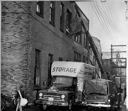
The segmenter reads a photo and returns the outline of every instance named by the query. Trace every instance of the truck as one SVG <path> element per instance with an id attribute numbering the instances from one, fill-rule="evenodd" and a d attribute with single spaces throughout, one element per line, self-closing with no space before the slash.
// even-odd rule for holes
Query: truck
<path id="1" fill-rule="evenodd" d="M 41 105 L 44 110 L 49 106 L 60 106 L 68 108 L 70 110 L 71 110 L 73 105 L 80 105 L 84 104 L 85 98 L 86 97 L 84 94 L 84 83 L 86 80 L 90 80 L 92 79 L 94 75 L 95 67 L 89 64 L 88 64 L 81 62 L 63 61 L 54 61 L 51 68 L 52 81 L 52 85 L 47 89 L 43 89 L 39 91 L 37 100 L 36 101 L 37 104 Z"/>
<path id="2" fill-rule="evenodd" d="M 93 79 L 86 82 L 86 88 L 85 86 L 86 90 L 87 97 L 86 100 L 86 105 L 88 108 L 89 109 L 97 109 L 101 108 L 99 109 L 110 110 L 115 110 L 115 111 L 117 110 L 118 100 L 118 96 L 116 86 L 111 80 L 103 79 L 99 78 L 101 79 Z"/>

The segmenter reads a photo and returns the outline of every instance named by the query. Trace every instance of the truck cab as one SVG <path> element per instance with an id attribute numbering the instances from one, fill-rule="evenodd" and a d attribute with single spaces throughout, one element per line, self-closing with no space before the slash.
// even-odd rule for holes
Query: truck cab
<path id="1" fill-rule="evenodd" d="M 45 109 L 45 107 L 50 106 L 64 106 L 69 108 L 70 109 L 71 109 L 73 102 L 74 104 L 75 97 L 74 93 L 76 90 L 76 86 L 74 80 L 75 82 L 75 78 L 71 77 L 59 76 L 54 76 L 53 79 L 53 83 L 51 87 L 49 89 L 45 90 L 40 90 L 39 93 L 39 100 L 43 106 L 43 109 Z"/>
<path id="2" fill-rule="evenodd" d="M 112 86 L 115 84 L 112 84 L 112 81 L 104 79 L 93 79 L 95 80 L 88 81 L 86 91 L 87 91 L 86 106 L 89 108 L 94 108 L 92 109 L 97 108 L 95 109 L 100 108 L 108 110 L 111 110 L 112 108 L 116 108 L 115 105 L 116 107 L 116 102 L 117 98 L 116 93 L 116 89 L 113 89 L 116 87 Z"/>

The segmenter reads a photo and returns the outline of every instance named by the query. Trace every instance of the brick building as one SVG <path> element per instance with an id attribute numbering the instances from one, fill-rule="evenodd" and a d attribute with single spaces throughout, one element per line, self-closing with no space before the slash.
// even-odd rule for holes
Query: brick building
<path id="1" fill-rule="evenodd" d="M 65 61 L 81 61 L 89 63 L 89 37 L 87 33 L 89 32 L 89 22 L 88 18 L 87 18 L 76 4 L 75 2 L 65 1 L 61 2 L 45 1 L 33 2 L 35 1 L 2 1 L 2 39 L 1 37 L 2 43 L 1 42 L 2 47 L 1 78 L 2 81 L 1 88 L 2 93 L 4 93 L 11 96 L 11 95 L 18 84 L 23 85 L 26 93 L 30 100 L 34 100 L 32 99 L 36 96 L 29 96 L 31 95 L 35 95 L 35 89 L 45 88 L 49 86 L 51 78 L 50 71 L 51 65 L 54 60 Z"/>

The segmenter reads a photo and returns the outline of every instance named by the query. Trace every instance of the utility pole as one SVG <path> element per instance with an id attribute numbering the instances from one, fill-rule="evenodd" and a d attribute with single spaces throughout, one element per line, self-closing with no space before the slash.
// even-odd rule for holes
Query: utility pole
<path id="1" fill-rule="evenodd" d="M 125 87 L 126 85 L 126 64 L 127 66 L 126 61 L 127 61 L 126 57 L 121 57 L 126 55 L 126 50 L 121 50 L 121 49 L 126 47 L 126 45 L 111 45 L 111 71 L 112 75 L 114 73 L 116 74 L 114 74 L 116 79 L 117 77 L 120 83 L 119 84 L 120 86 L 118 88 L 118 95 L 119 93 L 118 98 L 118 108 L 120 108 L 121 102 L 122 85 L 123 84 L 125 84 Z M 125 78 L 125 82 L 125 83 L 123 83 L 124 81 L 122 81 L 122 78 Z"/>

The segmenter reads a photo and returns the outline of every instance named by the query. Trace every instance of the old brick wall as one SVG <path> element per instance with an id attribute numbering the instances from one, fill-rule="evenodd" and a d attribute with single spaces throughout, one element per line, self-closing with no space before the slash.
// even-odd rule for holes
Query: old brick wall
<path id="1" fill-rule="evenodd" d="M 2 48 L 1 49 L 2 54 L 1 67 L 1 92 L 3 93 L 11 96 L 15 89 L 18 84 L 22 84 L 24 87 L 28 97 L 29 96 L 30 96 L 33 86 L 33 75 L 31 75 L 30 67 L 31 61 L 31 49 L 32 49 L 31 45 L 31 41 L 30 22 L 30 14 L 29 16 L 30 8 L 30 2 L 24 2 L 16 1 L 18 2 L 8 1 L 2 1 L 2 25 L 1 30 L 2 28 L 1 44 Z"/>

